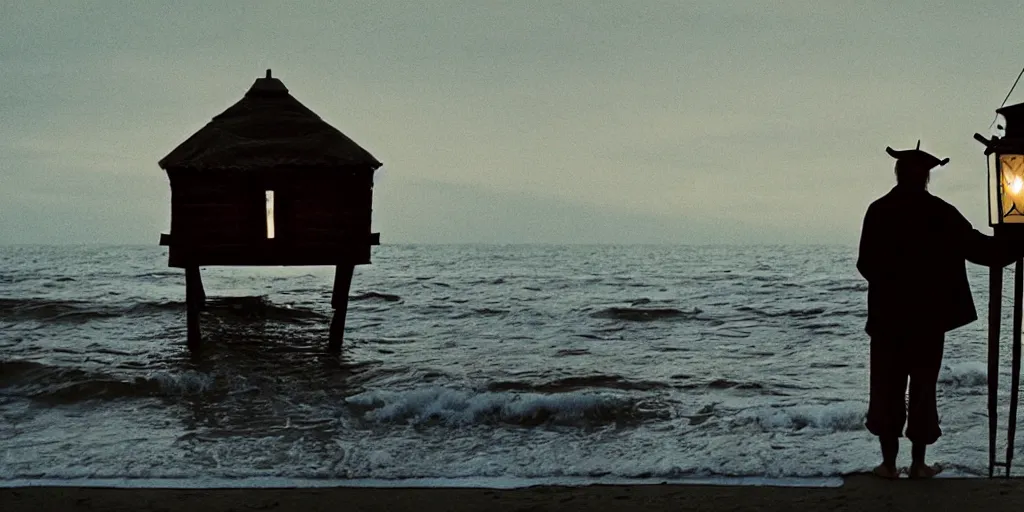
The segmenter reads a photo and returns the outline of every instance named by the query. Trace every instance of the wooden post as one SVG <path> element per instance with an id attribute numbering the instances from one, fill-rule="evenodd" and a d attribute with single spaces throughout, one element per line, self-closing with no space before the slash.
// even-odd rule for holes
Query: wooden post
<path id="1" fill-rule="evenodd" d="M 1006 454 L 1006 478 L 1010 477 L 1014 445 L 1017 418 L 1018 390 L 1020 380 L 1021 356 L 1022 316 L 1022 298 L 1024 298 L 1024 259 L 1018 259 L 1015 266 L 1015 281 L 1013 311 L 1013 324 L 1012 371 L 1010 406 L 1008 422 L 1008 442 Z"/>
<path id="2" fill-rule="evenodd" d="M 206 300 L 207 298 L 202 280 L 200 271 L 198 267 L 195 267 L 195 281 L 197 286 L 197 290 L 196 294 L 200 309 L 205 309 Z"/>
<path id="3" fill-rule="evenodd" d="M 990 280 L 988 322 L 988 403 L 989 435 L 989 477 L 993 477 L 996 461 L 997 405 L 998 378 L 999 364 L 999 353 L 1003 268 L 999 265 L 990 267 Z"/>
<path id="4" fill-rule="evenodd" d="M 186 295 L 187 317 L 187 345 L 190 351 L 197 351 L 200 347 L 202 342 L 199 318 L 199 313 L 205 300 L 205 293 L 202 286 L 200 271 L 198 266 L 190 266 L 186 268 Z"/>
<path id="5" fill-rule="evenodd" d="M 333 352 L 337 352 L 341 350 L 344 334 L 347 311 L 349 292 L 354 271 L 354 265 L 350 264 L 337 265 L 332 295 L 331 304 L 334 312 L 330 327 L 328 351 Z"/>

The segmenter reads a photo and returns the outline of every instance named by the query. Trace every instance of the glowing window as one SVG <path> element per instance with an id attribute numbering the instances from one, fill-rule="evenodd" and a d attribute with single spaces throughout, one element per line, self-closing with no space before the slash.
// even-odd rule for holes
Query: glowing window
<path id="1" fill-rule="evenodd" d="M 270 190 L 265 191 L 266 201 L 266 235 L 267 239 L 273 239 L 275 236 L 274 211 L 274 191 Z"/>

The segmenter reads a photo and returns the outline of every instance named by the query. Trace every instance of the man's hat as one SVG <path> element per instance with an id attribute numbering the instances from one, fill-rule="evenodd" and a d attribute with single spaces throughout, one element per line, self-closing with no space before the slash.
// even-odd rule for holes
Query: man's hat
<path id="1" fill-rule="evenodd" d="M 915 149 L 901 150 L 894 150 L 890 147 L 886 147 L 886 152 L 891 156 L 899 161 L 905 161 L 916 167 L 921 167 L 929 170 L 937 166 L 942 166 L 949 162 L 949 158 L 940 159 L 924 151 L 920 150 L 920 139 Z"/>

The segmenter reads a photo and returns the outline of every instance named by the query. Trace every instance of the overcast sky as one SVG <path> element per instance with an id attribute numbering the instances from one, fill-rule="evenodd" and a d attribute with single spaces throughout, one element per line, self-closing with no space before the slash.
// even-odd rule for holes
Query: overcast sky
<path id="1" fill-rule="evenodd" d="M 267 2 L 56 2 L 0 0 L 0 243 L 155 243 L 169 225 L 169 186 L 156 161 L 234 102 L 270 67 L 298 99 L 384 162 L 375 190 L 374 228 L 386 242 L 856 243 L 865 206 L 892 186 L 892 161 L 883 148 L 921 146 L 952 162 L 933 177 L 932 188 L 987 232 L 984 158 L 973 132 L 988 134 L 993 113 L 1024 63 L 1020 49 L 1024 14 L 1018 2 L 722 1 L 512 2 L 467 1 Z M 1024 101 L 1024 84 L 1009 102 Z"/>

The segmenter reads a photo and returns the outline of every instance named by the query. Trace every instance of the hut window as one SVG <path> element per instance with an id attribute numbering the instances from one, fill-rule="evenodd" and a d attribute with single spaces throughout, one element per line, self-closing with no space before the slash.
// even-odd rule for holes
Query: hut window
<path id="1" fill-rule="evenodd" d="M 274 211 L 274 191 L 272 190 L 265 191 L 266 203 L 266 235 L 267 239 L 273 239 L 275 236 Z"/>

